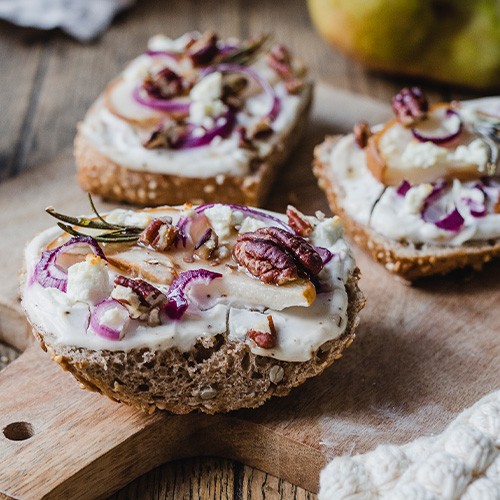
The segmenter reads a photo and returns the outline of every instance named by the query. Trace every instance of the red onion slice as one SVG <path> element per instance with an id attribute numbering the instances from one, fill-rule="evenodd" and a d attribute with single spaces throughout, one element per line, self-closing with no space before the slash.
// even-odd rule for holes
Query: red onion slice
<path id="1" fill-rule="evenodd" d="M 107 260 L 104 254 L 96 241 L 91 236 L 85 237 L 74 237 L 64 244 L 54 249 L 42 252 L 41 257 L 35 268 L 32 280 L 37 282 L 45 288 L 49 287 L 58 289 L 66 293 L 67 281 L 67 270 L 57 264 L 57 260 L 62 254 L 66 253 L 72 249 L 85 246 L 89 247 L 95 255 L 105 260 Z"/>
<path id="2" fill-rule="evenodd" d="M 179 54 L 167 51 L 151 50 L 147 50 L 146 53 L 149 56 L 153 57 L 160 56 L 164 56 L 176 61 L 178 61 Z"/>
<path id="3" fill-rule="evenodd" d="M 326 248 L 317 246 L 313 246 L 314 250 L 319 254 L 323 262 L 323 266 L 324 266 L 329 262 L 330 262 L 334 255 L 331 251 Z"/>
<path id="4" fill-rule="evenodd" d="M 166 295 L 167 302 L 163 309 L 169 317 L 174 320 L 180 320 L 188 308 L 189 303 L 185 294 L 186 287 L 192 282 L 208 285 L 213 279 L 222 277 L 222 274 L 206 270 L 206 269 L 189 270 L 182 273 L 172 282 Z"/>
<path id="5" fill-rule="evenodd" d="M 443 207 L 438 206 L 446 186 L 446 181 L 438 181 L 429 195 L 424 201 L 421 212 L 422 219 L 426 222 L 435 224 L 439 228 L 455 232 L 459 231 L 463 225 L 464 220 L 456 207 L 449 213 L 444 212 Z"/>
<path id="6" fill-rule="evenodd" d="M 427 142 L 429 141 L 437 145 L 444 145 L 451 142 L 455 139 L 462 133 L 463 129 L 463 122 L 460 116 L 460 114 L 456 111 L 448 108 L 445 114 L 445 120 L 454 117 L 458 118 L 458 125 L 456 130 L 447 134 L 443 135 L 435 135 L 429 134 L 420 130 L 416 127 L 411 129 L 413 135 L 418 141 L 423 142 Z"/>
<path id="7" fill-rule="evenodd" d="M 91 316 L 89 330 L 99 336 L 111 340 L 120 340 L 120 336 L 130 319 L 127 309 L 119 302 L 114 299 L 106 299 L 98 304 L 95 308 Z M 119 314 L 118 323 L 115 328 L 106 324 L 104 316 L 106 312 L 116 309 Z"/>
<path id="8" fill-rule="evenodd" d="M 267 80 L 259 75 L 255 71 L 248 67 L 234 64 L 219 64 L 211 67 L 202 72 L 205 75 L 218 71 L 221 72 L 237 72 L 245 74 L 252 78 L 261 86 L 264 91 L 271 99 L 271 105 L 269 111 L 265 116 L 274 121 L 281 111 L 281 103 L 272 86 Z"/>
<path id="9" fill-rule="evenodd" d="M 400 196 L 405 197 L 407 193 L 411 188 L 411 185 L 406 179 L 402 181 L 401 185 L 397 188 L 396 193 Z"/>
<path id="10" fill-rule="evenodd" d="M 152 98 L 141 95 L 142 86 L 139 85 L 134 88 L 133 93 L 133 98 L 139 103 L 152 109 L 158 110 L 166 112 L 175 112 L 185 114 L 189 113 L 190 102 L 185 99 L 168 99 L 170 100 Z"/>
<path id="11" fill-rule="evenodd" d="M 213 207 L 216 205 L 228 206 L 233 210 L 241 211 L 246 217 L 250 216 L 262 221 L 281 228 L 294 234 L 296 233 L 290 226 L 281 220 L 269 214 L 249 207 L 232 204 L 216 203 L 202 204 L 194 209 L 195 214 L 198 215 L 203 213 L 208 209 Z M 177 221 L 177 226 L 179 229 L 179 239 L 182 241 L 184 248 L 187 243 L 187 233 L 188 225 L 192 222 L 193 218 L 186 217 L 182 217 Z"/>
<path id="12" fill-rule="evenodd" d="M 236 116 L 234 112 L 229 110 L 219 117 L 214 119 L 216 123 L 214 127 L 208 130 L 202 136 L 193 136 L 194 127 L 186 134 L 180 136 L 176 143 L 172 144 L 172 149 L 190 149 L 209 145 L 215 137 L 227 138 L 231 134 L 236 122 Z M 218 124 L 219 120 L 223 123 Z"/>

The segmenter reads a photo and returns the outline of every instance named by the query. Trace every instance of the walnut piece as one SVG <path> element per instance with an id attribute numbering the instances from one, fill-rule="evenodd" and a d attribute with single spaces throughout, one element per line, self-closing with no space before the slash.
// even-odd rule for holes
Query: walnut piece
<path id="1" fill-rule="evenodd" d="M 149 245 L 156 250 L 160 251 L 164 251 L 171 247 L 178 235 L 179 231 L 177 227 L 172 225 L 172 217 L 164 217 L 162 218 L 156 218 L 151 221 L 141 234 L 139 238 L 139 242 L 145 245 Z"/>
<path id="2" fill-rule="evenodd" d="M 305 217 L 306 216 L 292 205 L 288 205 L 286 212 L 288 219 L 288 224 L 295 232 L 297 234 L 302 237 L 308 237 L 313 230 L 313 226 L 309 220 Z"/>
<path id="3" fill-rule="evenodd" d="M 357 145 L 362 149 L 366 147 L 368 143 L 368 139 L 372 136 L 371 130 L 367 122 L 363 121 L 359 121 L 361 122 L 356 123 L 353 129 L 354 138 Z"/>
<path id="4" fill-rule="evenodd" d="M 392 106 L 398 121 L 406 127 L 411 126 L 420 121 L 426 118 L 429 107 L 427 99 L 419 87 L 414 87 L 410 88 L 403 88 L 392 100 Z"/>
<path id="5" fill-rule="evenodd" d="M 257 331 L 252 329 L 247 332 L 247 336 L 256 343 L 259 348 L 269 349 L 275 347 L 277 342 L 277 335 L 272 316 L 268 314 L 267 318 L 269 326 L 269 331 Z"/>

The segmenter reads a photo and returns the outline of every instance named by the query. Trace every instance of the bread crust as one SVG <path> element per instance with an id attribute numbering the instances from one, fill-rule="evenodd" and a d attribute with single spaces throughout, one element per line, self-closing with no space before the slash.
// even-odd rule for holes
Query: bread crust
<path id="1" fill-rule="evenodd" d="M 410 242 L 401 242 L 384 237 L 372 229 L 353 220 L 343 209 L 343 199 L 345 195 L 335 178 L 334 173 L 330 167 L 329 158 L 334 146 L 343 136 L 338 135 L 326 137 L 325 141 L 317 146 L 314 151 L 313 171 L 318 180 L 319 187 L 325 191 L 332 212 L 340 216 L 347 232 L 356 244 L 368 251 L 376 261 L 382 264 L 390 272 L 410 282 L 423 277 L 439 274 L 446 274 L 453 270 L 470 266 L 476 270 L 481 270 L 484 264 L 495 258 L 500 256 L 500 240 L 496 239 L 483 242 L 466 243 L 459 247 L 449 247 L 426 244 L 422 245 L 416 245 Z"/>
<path id="2" fill-rule="evenodd" d="M 280 140 L 266 158 L 254 160 L 251 166 L 252 173 L 246 176 L 225 174 L 220 176 L 204 177 L 186 177 L 131 169 L 116 163 L 100 152 L 82 132 L 80 123 L 74 144 L 74 153 L 78 170 L 78 181 L 84 190 L 112 201 L 123 202 L 144 206 L 177 205 L 182 204 L 187 200 L 195 204 L 220 202 L 243 205 L 259 206 L 263 204 L 281 166 L 298 143 L 304 129 L 312 102 L 313 92 L 312 83 L 307 83 L 303 91 L 304 95 L 296 120 L 288 133 L 281 136 Z M 100 97 L 88 112 L 95 113 L 105 102 Z"/>
<path id="3" fill-rule="evenodd" d="M 120 401 L 149 413 L 159 409 L 178 414 L 185 414 L 196 410 L 210 414 L 244 408 L 254 408 L 260 406 L 272 396 L 284 396 L 307 379 L 319 374 L 341 356 L 342 351 L 352 343 L 359 320 L 358 313 L 364 307 L 365 297 L 358 287 L 359 271 L 357 267 L 345 285 L 348 296 L 347 323 L 344 333 L 340 337 L 321 346 L 316 356 L 306 362 L 287 362 L 253 354 L 247 344 L 230 340 L 223 333 L 211 338 L 201 338 L 190 352 L 182 353 L 176 347 L 152 352 L 145 348 L 128 351 L 99 351 L 78 347 L 56 345 L 54 336 L 30 321 L 35 336 L 45 351 L 49 351 L 53 359 L 74 376 L 83 388 L 101 393 L 116 401 Z M 283 379 L 274 383 L 271 372 L 276 365 L 283 369 Z M 25 274 L 21 281 L 21 293 L 24 287 Z"/>

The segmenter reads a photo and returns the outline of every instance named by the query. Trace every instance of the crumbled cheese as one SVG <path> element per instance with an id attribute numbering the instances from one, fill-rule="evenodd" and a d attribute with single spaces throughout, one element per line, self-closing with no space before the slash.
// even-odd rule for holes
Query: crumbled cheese
<path id="1" fill-rule="evenodd" d="M 423 204 L 425 200 L 432 191 L 433 187 L 431 184 L 425 183 L 413 187 L 408 190 L 404 198 L 404 202 L 403 207 L 404 212 L 412 214 L 416 214 L 420 212 L 422 208 Z"/>
<path id="2" fill-rule="evenodd" d="M 141 304 L 139 296 L 130 288 L 119 285 L 116 285 L 111 294 L 111 297 L 116 300 L 123 304 L 128 310 L 132 318 L 136 318 L 140 317 L 143 311 L 140 309 Z"/>
<path id="3" fill-rule="evenodd" d="M 200 34 L 197 32 L 189 32 L 176 39 L 172 39 L 161 34 L 158 34 L 150 38 L 148 42 L 148 49 L 152 51 L 180 52 L 182 52 L 185 50 L 186 46 L 193 38 L 196 39 L 200 37 Z"/>
<path id="4" fill-rule="evenodd" d="M 484 141 L 480 139 L 476 139 L 468 145 L 459 145 L 453 153 L 451 157 L 451 160 L 459 162 L 463 162 L 469 164 L 474 164 L 478 165 L 481 172 L 485 171 L 486 166 L 489 160 L 489 156 L 490 152 L 488 147 Z"/>
<path id="5" fill-rule="evenodd" d="M 251 217 L 246 217 L 243 221 L 240 227 L 239 232 L 240 234 L 249 232 L 253 232 L 257 230 L 258 229 L 268 226 L 266 223 L 258 219 Z"/>
<path id="6" fill-rule="evenodd" d="M 190 218 L 194 216 L 195 214 L 195 212 L 192 204 L 190 203 L 185 203 L 182 208 L 181 213 L 181 217 L 184 218 Z"/>
<path id="7" fill-rule="evenodd" d="M 463 185 L 458 179 L 454 179 L 452 191 L 454 200 L 458 200 L 469 199 L 476 203 L 481 204 L 485 203 L 485 197 L 484 193 L 481 189 L 473 188 L 469 188 Z"/>
<path id="8" fill-rule="evenodd" d="M 190 106 L 190 122 L 202 125 L 206 128 L 212 128 L 215 124 L 213 118 L 221 115 L 227 108 L 220 99 L 222 92 L 222 73 L 218 72 L 213 72 L 206 76 L 196 85 L 191 89 L 190 96 L 192 102 Z"/>
<path id="9" fill-rule="evenodd" d="M 233 211 L 229 205 L 216 204 L 213 207 L 206 209 L 204 213 L 209 220 L 212 227 L 217 234 L 219 238 L 224 238 L 230 235 L 231 230 L 236 224 L 240 224 L 242 222 L 243 216 L 242 212 L 237 210 Z"/>
<path id="10" fill-rule="evenodd" d="M 328 248 L 335 244 L 336 241 L 344 235 L 344 229 L 341 220 L 337 215 L 333 217 L 320 220 L 315 224 L 311 237 L 314 245 Z"/>
<path id="11" fill-rule="evenodd" d="M 120 334 L 119 338 L 121 339 L 125 332 L 125 327 L 129 320 L 129 315 L 127 311 L 121 307 L 107 309 L 100 317 L 100 323 L 103 325 L 115 330 L 120 330 Z"/>
<path id="12" fill-rule="evenodd" d="M 112 224 L 122 225 L 127 226 L 133 226 L 141 228 L 144 228 L 152 221 L 153 217 L 150 213 L 144 212 L 137 212 L 130 210 L 119 209 L 115 209 L 108 214 L 105 218 L 106 221 Z"/>
<path id="13" fill-rule="evenodd" d="M 408 167 L 415 167 L 428 168 L 433 166 L 442 161 L 446 161 L 448 150 L 445 148 L 440 147 L 429 141 L 424 142 L 410 141 L 406 147 L 402 155 L 401 159 L 404 165 Z"/>
<path id="14" fill-rule="evenodd" d="M 112 290 L 112 286 L 107 268 L 106 261 L 94 255 L 89 254 L 84 262 L 77 263 L 69 267 L 68 272 L 67 294 L 68 298 L 77 302 L 83 302 L 92 305 L 96 305 L 103 300 L 109 297 Z"/>
<path id="15" fill-rule="evenodd" d="M 227 108 L 222 101 L 217 99 L 213 101 L 205 100 L 193 101 L 190 106 L 190 122 L 196 124 L 201 125 L 207 129 L 213 128 L 215 124 L 213 117 L 220 116 Z"/>

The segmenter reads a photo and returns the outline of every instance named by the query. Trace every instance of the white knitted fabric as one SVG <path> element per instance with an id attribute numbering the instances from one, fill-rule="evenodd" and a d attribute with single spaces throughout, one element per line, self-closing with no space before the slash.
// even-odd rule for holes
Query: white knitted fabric
<path id="1" fill-rule="evenodd" d="M 500 391 L 494 391 L 463 412 L 439 435 L 421 438 L 404 446 L 380 445 L 375 450 L 362 455 L 335 458 L 321 473 L 318 500 L 457 500 L 500 500 Z"/>

